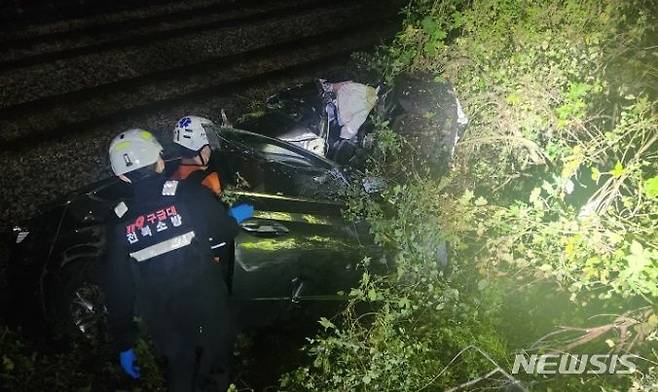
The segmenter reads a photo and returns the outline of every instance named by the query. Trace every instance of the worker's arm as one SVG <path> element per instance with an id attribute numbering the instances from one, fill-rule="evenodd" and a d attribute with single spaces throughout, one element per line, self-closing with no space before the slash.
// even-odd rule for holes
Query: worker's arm
<path id="1" fill-rule="evenodd" d="M 210 246 L 214 257 L 221 255 L 222 248 L 229 242 L 236 237 L 239 231 L 239 227 L 235 219 L 229 216 L 223 204 L 207 188 L 200 186 L 190 186 L 187 195 L 189 201 L 188 205 L 193 209 L 195 222 L 202 222 L 204 225 L 209 237 Z"/>
<path id="2" fill-rule="evenodd" d="M 126 237 L 119 236 L 117 225 L 108 225 L 107 230 L 108 235 L 107 242 L 106 258 L 104 267 L 103 282 L 110 330 L 118 351 L 123 352 L 133 347 L 136 341 L 137 329 L 134 320 L 135 284 L 129 258 L 121 241 Z"/>

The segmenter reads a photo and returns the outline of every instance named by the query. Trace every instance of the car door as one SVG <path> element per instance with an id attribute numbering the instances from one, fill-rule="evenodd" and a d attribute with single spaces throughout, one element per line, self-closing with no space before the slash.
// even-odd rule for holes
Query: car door
<path id="1" fill-rule="evenodd" d="M 255 208 L 254 217 L 242 223 L 240 232 L 235 241 L 235 264 L 233 280 L 233 295 L 238 298 L 265 301 L 316 300 L 338 299 L 337 292 L 351 287 L 360 275 L 356 268 L 363 255 L 362 239 L 355 227 L 344 220 L 341 214 L 343 203 L 339 195 L 347 184 L 336 167 L 329 162 L 283 142 L 258 135 L 251 134 L 240 139 L 241 146 L 247 150 L 233 154 L 231 165 L 245 186 L 232 194 L 240 200 L 253 204 Z"/>

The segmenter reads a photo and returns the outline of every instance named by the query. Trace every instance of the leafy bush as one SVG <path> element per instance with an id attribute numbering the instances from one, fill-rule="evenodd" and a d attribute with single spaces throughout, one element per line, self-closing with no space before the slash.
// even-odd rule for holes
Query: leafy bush
<path id="1" fill-rule="evenodd" d="M 377 242 L 394 255 L 396 272 L 381 279 L 365 274 L 360 286 L 351 293 L 351 303 L 337 321 L 321 320 L 326 331 L 311 339 L 307 348 L 314 364 L 301 368 L 281 379 L 284 390 L 346 391 L 346 390 L 433 390 L 461 384 L 466 389 L 493 368 L 498 379 L 508 384 L 516 381 L 504 371 L 513 350 L 623 350 L 648 356 L 645 359 L 657 362 L 658 239 L 655 218 L 658 217 L 658 120 L 656 114 L 656 63 L 658 52 L 653 40 L 658 26 L 653 4 L 643 1 L 413 0 L 406 9 L 404 26 L 392 44 L 381 49 L 368 64 L 392 82 L 396 74 L 410 71 L 434 72 L 437 81 L 451 79 L 471 121 L 465 137 L 459 144 L 452 171 L 438 180 L 408 161 L 414 146 L 405 145 L 386 122 L 380 123 L 380 149 L 368 170 L 387 176 L 393 188 L 382 195 L 382 201 L 369 200 L 367 195 L 358 194 L 348 215 L 356 219 L 367 219 Z M 513 299 L 506 293 L 513 289 L 517 293 L 547 289 L 543 282 L 554 282 L 551 290 L 566 292 L 573 305 L 557 318 L 542 321 L 555 324 L 563 321 L 566 314 L 581 327 L 558 329 L 555 334 L 529 327 L 538 327 L 531 319 L 525 333 L 538 341 L 512 347 L 520 340 L 502 327 L 511 324 L 504 310 Z M 563 388 L 651 390 L 655 386 L 655 369 L 645 365 L 633 380 L 619 376 L 603 380 L 586 376 L 555 380 Z M 441 270 L 436 265 L 436 247 L 443 239 L 451 243 L 451 270 Z M 606 322 L 596 328 L 586 316 L 604 311 Z M 476 346 L 467 356 L 451 362 L 465 347 Z"/>

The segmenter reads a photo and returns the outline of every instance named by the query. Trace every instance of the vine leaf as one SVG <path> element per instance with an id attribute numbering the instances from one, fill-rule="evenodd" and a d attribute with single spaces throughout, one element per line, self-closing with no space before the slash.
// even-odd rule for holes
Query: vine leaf
<path id="1" fill-rule="evenodd" d="M 620 178 L 624 173 L 624 168 L 621 162 L 618 161 L 612 171 L 610 172 L 613 177 L 616 178 Z"/>
<path id="2" fill-rule="evenodd" d="M 647 196 L 655 198 L 658 197 L 658 176 L 649 179 L 645 182 L 645 186 L 644 189 Z"/>

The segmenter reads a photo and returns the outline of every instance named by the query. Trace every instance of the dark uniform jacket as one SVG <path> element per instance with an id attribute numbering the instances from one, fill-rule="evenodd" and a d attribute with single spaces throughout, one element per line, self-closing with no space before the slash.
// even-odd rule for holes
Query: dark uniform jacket
<path id="1" fill-rule="evenodd" d="M 212 331 L 215 335 L 227 327 L 221 318 L 226 318 L 226 286 L 219 269 L 212 259 L 237 235 L 238 226 L 235 220 L 227 214 L 223 206 L 209 190 L 197 184 L 166 180 L 163 176 L 143 180 L 135 184 L 135 196 L 133 200 L 117 206 L 115 219 L 110 223 L 105 280 L 106 301 L 109 313 L 110 328 L 120 352 L 134 346 L 136 335 L 136 328 L 133 320 L 136 301 L 146 322 L 155 344 L 166 355 L 174 355 L 177 343 L 203 345 L 204 332 Z M 200 339 L 200 342 L 171 342 L 175 339 Z"/>

